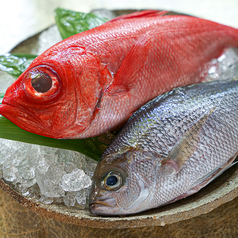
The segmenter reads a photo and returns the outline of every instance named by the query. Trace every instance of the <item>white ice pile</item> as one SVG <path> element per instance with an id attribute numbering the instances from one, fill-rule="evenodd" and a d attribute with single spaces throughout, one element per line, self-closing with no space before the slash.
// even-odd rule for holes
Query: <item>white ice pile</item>
<path id="1" fill-rule="evenodd" d="M 96 162 L 89 158 L 77 152 L 24 143 L 4 139 L 0 139 L 0 177 L 5 181 L 13 185 L 16 190 L 24 196 L 37 199 L 43 203 L 47 204 L 56 203 L 63 203 L 69 206 L 77 206 L 82 208 L 86 208 L 88 193 L 92 182 L 91 178 L 96 166 Z"/>
<path id="2" fill-rule="evenodd" d="M 41 33 L 38 39 L 38 45 L 36 49 L 33 50 L 35 51 L 31 53 L 33 54 L 39 55 L 41 54 L 46 50 L 55 44 L 62 40 L 62 38 L 58 29 L 56 25 L 50 27 Z"/>
<path id="3" fill-rule="evenodd" d="M 212 60 L 212 62 L 210 62 L 208 66 L 209 68 L 208 73 L 206 76 L 205 82 L 206 81 L 208 81 L 220 79 L 232 79 L 230 78 L 238 79 L 238 49 L 236 48 L 228 48 L 230 49 L 226 49 L 224 53 L 217 59 Z"/>
<path id="4" fill-rule="evenodd" d="M 0 93 L 4 93 L 7 89 L 15 80 L 15 78 L 11 75 L 4 71 L 0 70 Z M 0 102 L 0 104 L 2 100 L 0 99 L 1 100 Z"/>

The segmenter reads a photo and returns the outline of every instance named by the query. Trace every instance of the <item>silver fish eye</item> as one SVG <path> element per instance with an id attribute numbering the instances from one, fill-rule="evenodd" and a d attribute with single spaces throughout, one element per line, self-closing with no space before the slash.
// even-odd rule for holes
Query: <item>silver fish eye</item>
<path id="1" fill-rule="evenodd" d="M 120 173 L 116 172 L 112 171 L 114 172 L 109 172 L 103 180 L 103 181 L 102 185 L 108 190 L 115 190 L 120 188 L 122 184 L 122 178 Z"/>
<path id="2" fill-rule="evenodd" d="M 34 74 L 31 79 L 31 84 L 32 86 L 37 92 L 42 93 L 48 92 L 52 86 L 52 78 L 46 73 L 40 72 L 35 74 Z"/>

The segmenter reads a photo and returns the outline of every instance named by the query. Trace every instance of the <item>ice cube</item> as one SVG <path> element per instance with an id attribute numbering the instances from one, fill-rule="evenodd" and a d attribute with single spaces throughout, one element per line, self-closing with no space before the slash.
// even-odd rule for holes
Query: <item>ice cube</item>
<path id="1" fill-rule="evenodd" d="M 92 177 L 96 168 L 97 164 L 95 161 L 90 161 L 90 159 L 84 168 L 85 173 L 89 176 Z"/>
<path id="2" fill-rule="evenodd" d="M 61 186 L 64 191 L 77 191 L 90 186 L 92 182 L 89 176 L 85 174 L 85 173 L 83 170 L 79 169 L 74 169 L 72 172 L 64 175 L 63 174 Z"/>
<path id="3" fill-rule="evenodd" d="M 38 200 L 41 202 L 45 204 L 52 204 L 54 200 L 52 197 L 49 197 L 42 195 L 40 199 Z"/>
<path id="4" fill-rule="evenodd" d="M 74 206 L 76 201 L 75 194 L 75 192 L 67 192 L 67 193 L 64 198 L 63 200 L 67 207 L 68 206 Z"/>
<path id="5" fill-rule="evenodd" d="M 63 198 L 64 200 L 64 197 L 54 197 L 54 203 L 56 203 L 63 204 L 64 202 Z"/>
<path id="6" fill-rule="evenodd" d="M 39 157 L 37 168 L 38 170 L 41 174 L 45 174 L 47 171 L 50 165 L 50 164 L 46 159 L 45 157 Z"/>
<path id="7" fill-rule="evenodd" d="M 225 71 L 231 67 L 233 65 L 238 63 L 238 50 L 235 48 L 228 48 L 228 49 L 224 51 L 224 52 L 218 59 L 219 66 L 220 70 L 220 72 Z"/>
<path id="8" fill-rule="evenodd" d="M 15 78 L 11 75 L 8 73 L 4 71 L 0 70 L 0 93 L 5 93 L 7 89 L 16 79 L 17 78 Z M 0 67 L 4 67 L 2 66 L 0 66 Z"/>
<path id="9" fill-rule="evenodd" d="M 210 62 L 207 65 L 208 69 L 208 73 L 205 76 L 205 81 L 218 80 L 216 79 L 222 80 L 236 78 L 238 77 L 238 50 L 235 48 L 229 48 L 224 51 L 224 52 L 218 59 L 214 59 Z"/>
<path id="10" fill-rule="evenodd" d="M 36 170 L 36 180 L 39 186 L 41 193 L 46 196 L 51 197 L 57 197 L 64 196 L 65 194 L 64 190 L 60 187 L 61 178 L 66 172 L 58 168 L 57 164 L 52 164 L 49 168 L 46 173 L 43 174 Z"/>
<path id="11" fill-rule="evenodd" d="M 41 196 L 43 196 L 40 192 L 40 190 L 38 184 L 36 183 L 36 179 L 34 179 L 26 181 L 26 183 L 23 181 L 22 183 L 16 184 L 16 190 L 20 192 L 19 193 L 23 195 L 24 196 L 25 196 L 39 200 Z"/>
<path id="12" fill-rule="evenodd" d="M 18 182 L 16 185 L 17 189 L 23 193 L 26 193 L 30 191 L 27 189 L 36 184 L 36 180 L 34 177 L 33 179 L 29 179 L 25 180 L 27 179 L 22 179 L 20 183 L 20 180 L 16 181 Z"/>
<path id="13" fill-rule="evenodd" d="M 3 177 L 6 181 L 13 182 L 15 181 L 17 176 L 16 175 L 17 171 L 18 172 L 17 168 L 12 164 L 10 163 L 9 163 L 5 165 L 4 163 L 3 170 Z"/>
<path id="14" fill-rule="evenodd" d="M 65 165 L 65 170 L 67 173 L 71 173 L 75 168 L 76 170 L 76 165 L 74 163 L 70 162 L 66 162 Z"/>
<path id="15" fill-rule="evenodd" d="M 105 9 L 97 9 L 90 12 L 97 16 L 101 18 L 104 18 L 110 20 L 116 17 L 116 16 L 112 11 Z"/>
<path id="16" fill-rule="evenodd" d="M 38 40 L 38 48 L 36 52 L 37 55 L 39 55 L 43 53 L 46 50 L 58 42 L 62 40 L 62 38 L 58 29 L 56 25 L 50 27 L 46 30 L 41 33 Z"/>
<path id="17" fill-rule="evenodd" d="M 10 147 L 12 146 L 5 142 L 8 140 L 0 139 L 0 165 L 4 163 L 7 159 L 9 157 L 15 152 L 14 148 Z"/>
<path id="18" fill-rule="evenodd" d="M 11 163 L 17 166 L 22 160 L 22 156 L 24 152 L 22 152 L 23 146 L 22 148 L 22 143 L 19 143 L 15 141 L 12 141 L 4 139 L 0 139 L 0 164 L 2 164 L 6 161 L 8 162 L 6 163 Z"/>
<path id="19" fill-rule="evenodd" d="M 30 166 L 29 164 L 25 164 L 22 166 L 18 167 L 18 171 L 20 176 L 24 179 L 26 180 L 30 180 L 35 178 L 35 168 Z"/>
<path id="20" fill-rule="evenodd" d="M 88 207 L 88 199 L 90 188 L 91 187 L 84 189 L 83 189 L 79 191 L 76 192 L 76 197 L 75 197 L 78 204 L 84 208 Z"/>

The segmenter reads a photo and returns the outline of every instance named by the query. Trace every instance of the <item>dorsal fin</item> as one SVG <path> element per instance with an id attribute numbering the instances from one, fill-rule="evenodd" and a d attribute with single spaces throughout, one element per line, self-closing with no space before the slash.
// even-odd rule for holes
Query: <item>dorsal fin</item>
<path id="1" fill-rule="evenodd" d="M 170 11 L 166 11 L 150 10 L 143 10 L 145 11 L 141 11 L 130 13 L 132 14 L 122 15 L 117 17 L 109 21 L 110 22 L 118 21 L 121 20 L 137 18 L 145 18 L 149 17 L 162 16 L 169 12 Z"/>

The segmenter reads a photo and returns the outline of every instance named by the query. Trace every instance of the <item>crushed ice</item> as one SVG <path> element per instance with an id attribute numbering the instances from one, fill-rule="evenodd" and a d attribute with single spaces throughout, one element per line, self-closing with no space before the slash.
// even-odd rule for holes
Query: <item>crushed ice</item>
<path id="1" fill-rule="evenodd" d="M 16 79 L 11 75 L 4 71 L 0 70 L 0 93 L 4 93 L 7 89 Z M 2 99 L 0 99 L 1 100 L 0 102 L 1 104 Z"/>
<path id="2" fill-rule="evenodd" d="M 37 198 L 43 203 L 47 204 L 63 202 L 68 206 L 80 205 L 84 209 L 86 205 L 88 192 L 92 182 L 91 178 L 97 163 L 89 158 L 77 152 L 66 150 L 30 144 L 3 139 L 0 139 L 0 174 L 3 179 L 15 187 L 15 189 L 25 196 Z"/>
<path id="3" fill-rule="evenodd" d="M 236 48 L 229 48 L 224 51 L 224 52 L 218 59 L 214 59 L 208 64 L 209 70 L 208 68 L 208 73 L 205 78 L 205 81 L 208 81 L 220 79 L 225 79 L 238 78 L 238 49 Z"/>
<path id="4" fill-rule="evenodd" d="M 41 33 L 38 40 L 38 45 L 36 50 L 35 48 L 35 52 L 32 52 L 38 55 L 42 54 L 43 52 L 55 44 L 62 40 L 62 38 L 56 25 L 54 25 L 49 28 Z"/>
<path id="5" fill-rule="evenodd" d="M 86 188 L 90 186 L 91 184 L 91 180 L 89 176 L 85 174 L 83 170 L 79 169 L 74 169 L 71 173 L 65 174 L 62 177 L 62 182 L 61 187 L 64 191 L 68 191 L 70 192 L 74 191 L 78 191 L 84 188 Z"/>

